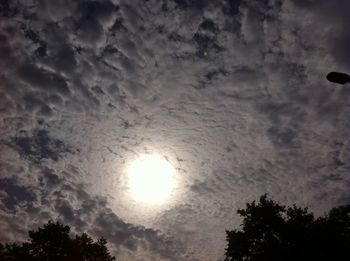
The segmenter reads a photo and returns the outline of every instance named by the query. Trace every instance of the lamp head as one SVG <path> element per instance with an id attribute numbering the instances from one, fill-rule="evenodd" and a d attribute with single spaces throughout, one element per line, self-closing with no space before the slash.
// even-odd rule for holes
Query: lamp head
<path id="1" fill-rule="evenodd" d="M 336 72 L 330 72 L 326 77 L 328 81 L 339 84 L 344 84 L 350 82 L 350 76 L 348 74 Z"/>

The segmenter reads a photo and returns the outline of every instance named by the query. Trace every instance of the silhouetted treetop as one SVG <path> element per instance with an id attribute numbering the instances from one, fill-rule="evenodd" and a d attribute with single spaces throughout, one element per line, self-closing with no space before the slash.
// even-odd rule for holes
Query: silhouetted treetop
<path id="1" fill-rule="evenodd" d="M 235 229 L 231 231 L 226 231 L 227 243 L 225 261 L 234 261 L 291 260 L 350 260 L 350 251 L 348 251 L 350 244 L 350 205 L 333 208 L 327 215 L 317 218 L 305 208 L 300 208 L 295 205 L 288 207 L 279 204 L 270 199 L 265 195 L 260 197 L 258 204 L 256 201 L 247 204 L 245 209 L 240 209 L 236 212 L 243 217 L 242 226 L 241 230 Z"/>
<path id="2" fill-rule="evenodd" d="M 109 252 L 106 246 L 107 242 L 104 238 L 100 238 L 96 242 L 86 234 L 76 235 L 75 238 L 70 237 L 70 228 L 71 227 L 49 221 L 43 228 L 39 228 L 35 231 L 29 231 L 29 241 L 20 244 L 14 243 L 9 243 L 4 245 L 0 244 L 0 261 L 19 261 L 21 260 L 36 261 L 112 261 L 116 259 Z"/>

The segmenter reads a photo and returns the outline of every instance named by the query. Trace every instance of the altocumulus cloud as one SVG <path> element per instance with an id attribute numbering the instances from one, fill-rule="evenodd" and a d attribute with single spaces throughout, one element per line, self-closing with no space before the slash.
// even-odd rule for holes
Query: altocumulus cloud
<path id="1" fill-rule="evenodd" d="M 285 203 L 295 202 L 307 206 L 320 213 L 337 204 L 349 203 L 350 162 L 348 86 L 337 88 L 325 81 L 325 75 L 332 70 L 350 72 L 348 1 L 255 0 L 219 1 L 175 0 L 121 1 L 27 1 L 0 1 L 0 111 L 1 221 L 2 241 L 25 237 L 24 232 L 47 219 L 58 219 L 72 225 L 73 229 L 107 237 L 120 257 L 129 260 L 214 260 L 222 258 L 224 247 L 224 230 L 238 223 L 233 217 L 236 208 L 266 192 Z M 148 152 L 161 153 L 176 167 L 181 178 L 174 199 L 155 216 L 149 213 L 133 213 L 134 206 L 126 203 L 127 194 L 122 173 L 129 158 Z"/>

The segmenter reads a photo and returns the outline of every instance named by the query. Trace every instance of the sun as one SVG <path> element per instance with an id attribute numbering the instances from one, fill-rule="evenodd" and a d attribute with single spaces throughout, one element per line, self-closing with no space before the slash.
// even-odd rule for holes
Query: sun
<path id="1" fill-rule="evenodd" d="M 175 169 L 165 158 L 159 155 L 142 155 L 128 166 L 127 170 L 129 191 L 131 195 L 135 200 L 148 204 L 161 204 L 168 200 L 175 186 Z"/>

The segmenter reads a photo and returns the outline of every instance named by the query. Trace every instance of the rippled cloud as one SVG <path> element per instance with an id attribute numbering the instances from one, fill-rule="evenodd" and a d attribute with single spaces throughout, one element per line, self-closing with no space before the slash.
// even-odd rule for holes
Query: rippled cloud
<path id="1" fill-rule="evenodd" d="M 349 203 L 348 174 L 350 166 L 349 123 L 349 86 L 334 86 L 324 78 L 330 70 L 350 72 L 348 1 L 253 0 L 225 1 L 150 0 L 146 1 L 24 1 L 1 1 L 0 46 L 0 166 L 1 228 L 3 241 L 26 237 L 25 231 L 48 219 L 58 219 L 71 225 L 75 232 L 87 231 L 96 236 L 103 235 L 107 237 L 120 257 L 135 260 L 215 260 L 223 257 L 225 230 L 237 224 L 235 210 L 263 193 L 269 193 L 272 197 L 285 203 L 296 203 L 307 206 L 320 213 L 335 205 Z M 171 202 L 155 214 L 129 201 L 123 173 L 128 162 L 142 153 L 160 153 L 178 170 L 178 187 Z"/>

